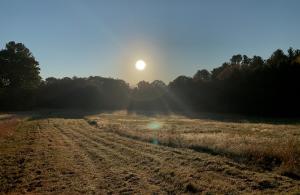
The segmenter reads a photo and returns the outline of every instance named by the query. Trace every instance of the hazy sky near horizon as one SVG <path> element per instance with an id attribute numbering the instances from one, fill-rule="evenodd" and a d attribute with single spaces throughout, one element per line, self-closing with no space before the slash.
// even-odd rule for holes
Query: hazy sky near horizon
<path id="1" fill-rule="evenodd" d="M 140 80 L 152 81 L 156 79 L 162 80 L 167 83 L 180 75 L 192 76 L 199 69 L 205 68 L 211 70 L 229 59 L 234 54 L 241 53 L 249 56 L 258 55 L 268 58 L 275 49 L 280 48 L 286 51 L 289 47 L 300 48 L 300 1 L 294 0 L 182 0 L 73 0 L 0 0 L 0 39 L 1 49 L 9 41 L 22 42 L 29 48 L 40 63 L 42 77 L 69 77 L 76 76 L 83 77 L 91 75 L 118 78 L 122 79 L 134 85 Z M 138 59 L 146 60 L 147 66 L 144 71 L 137 71 L 133 66 Z"/>

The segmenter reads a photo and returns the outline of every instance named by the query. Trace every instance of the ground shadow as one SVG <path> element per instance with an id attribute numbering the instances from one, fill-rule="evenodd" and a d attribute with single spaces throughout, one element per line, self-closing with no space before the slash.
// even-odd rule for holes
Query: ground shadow
<path id="1" fill-rule="evenodd" d="M 183 113 L 181 114 L 191 119 L 204 119 L 217 121 L 224 122 L 245 123 L 257 123 L 276 124 L 280 125 L 281 124 L 300 124 L 300 118 L 298 117 L 267 117 L 263 116 L 245 115 L 238 114 L 222 113 L 200 113 L 191 112 L 187 113 Z"/>
<path id="2" fill-rule="evenodd" d="M 300 118 L 298 117 L 290 117 L 286 118 L 282 117 L 265 117 L 261 116 L 245 115 L 238 114 L 222 113 L 197 112 L 193 112 L 171 111 L 160 111 L 162 110 L 156 111 L 138 110 L 134 111 L 132 110 L 127 112 L 129 114 L 136 114 L 141 115 L 147 117 L 162 116 L 175 115 L 179 115 L 184 116 L 190 119 L 200 119 L 211 120 L 221 122 L 243 123 L 255 123 L 276 124 L 280 125 L 281 124 L 300 124 Z"/>
<path id="3" fill-rule="evenodd" d="M 34 120 L 51 118 L 55 118 L 74 119 L 81 119 L 85 117 L 85 116 L 98 114 L 105 113 L 112 113 L 116 110 L 77 110 L 65 109 L 63 110 L 38 110 L 31 113 L 30 116 L 29 120 Z"/>
<path id="4" fill-rule="evenodd" d="M 134 114 L 141 115 L 146 117 L 165 116 L 176 115 L 180 115 L 186 117 L 190 119 L 200 119 L 216 121 L 221 122 L 246 123 L 260 123 L 280 125 L 283 124 L 300 124 L 300 117 L 279 118 L 281 117 L 264 117 L 244 115 L 221 113 L 194 112 L 167 111 L 143 110 L 125 110 L 125 112 L 129 114 Z M 71 109 L 47 109 L 43 110 L 38 110 L 22 112 L 12 112 L 8 114 L 16 114 L 19 116 L 28 116 L 29 120 L 52 118 L 79 119 L 86 116 L 107 113 L 112 113 L 118 111 L 124 111 L 124 110 L 93 110 Z"/>

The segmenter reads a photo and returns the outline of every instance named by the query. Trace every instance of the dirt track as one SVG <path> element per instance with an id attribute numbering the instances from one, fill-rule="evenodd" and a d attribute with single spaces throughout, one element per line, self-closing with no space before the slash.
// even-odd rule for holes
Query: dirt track
<path id="1" fill-rule="evenodd" d="M 26 122 L 20 127 L 14 137 L 6 140 L 0 140 L 1 150 L 0 170 L 1 182 L 1 192 L 61 193 L 118 194 L 151 194 L 214 193 L 254 193 L 261 192 L 266 193 L 299 191 L 299 181 L 271 173 L 266 172 L 260 173 L 249 169 L 245 166 L 235 163 L 229 159 L 218 156 L 214 156 L 185 149 L 177 149 L 150 144 L 119 136 L 106 129 L 99 129 L 90 125 L 83 119 L 44 119 Z"/>

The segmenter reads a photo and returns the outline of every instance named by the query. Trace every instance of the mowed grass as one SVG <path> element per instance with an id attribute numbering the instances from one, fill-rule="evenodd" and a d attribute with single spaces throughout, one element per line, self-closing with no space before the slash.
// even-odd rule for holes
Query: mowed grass
<path id="1" fill-rule="evenodd" d="M 13 115 L 5 114 L 0 114 L 0 138 L 3 137 L 12 136 L 20 121 L 20 118 L 17 117 Z"/>
<path id="2" fill-rule="evenodd" d="M 176 115 L 148 115 L 128 114 L 124 112 L 119 112 L 115 113 L 106 113 L 85 117 L 90 124 L 102 129 L 116 133 L 122 136 L 162 145 L 179 148 L 187 148 L 215 155 L 223 155 L 237 162 L 245 164 L 254 169 L 264 171 L 271 171 L 298 180 L 300 179 L 300 124 L 295 123 L 291 124 L 283 124 L 275 123 L 255 122 L 244 121 L 237 120 L 237 122 L 227 121 L 223 121 L 212 119 L 192 119 L 184 116 Z"/>
<path id="3" fill-rule="evenodd" d="M 261 146 L 267 146 L 255 132 L 248 133 L 250 126 L 257 125 L 261 129 L 262 124 L 223 122 L 205 119 L 192 119 L 177 115 L 146 116 L 121 113 L 105 113 L 86 116 L 86 113 L 74 112 L 68 113 L 64 111 L 47 114 L 35 114 L 28 118 L 19 121 L 11 136 L 0 137 L 0 194 L 8 193 L 57 194 L 198 194 L 238 194 L 242 193 L 255 194 L 298 194 L 300 189 L 297 169 L 298 151 L 294 144 L 299 142 L 288 142 L 292 149 L 287 157 L 291 157 L 292 161 L 287 160 L 274 151 L 284 150 L 283 144 L 289 147 L 287 143 L 280 142 L 280 130 L 277 136 L 265 130 L 259 130 L 260 134 L 273 141 L 273 150 L 255 145 L 249 145 L 250 141 L 256 143 L 261 142 Z M 297 125 L 292 125 L 286 129 L 288 135 L 293 132 L 297 134 Z M 244 152 L 251 146 L 249 154 Z M 275 140 L 282 143 L 275 146 Z M 265 129 L 268 129 L 268 124 L 263 124 Z M 298 136 L 294 135 L 292 139 L 297 140 Z M 256 151 L 256 156 L 250 153 Z"/>

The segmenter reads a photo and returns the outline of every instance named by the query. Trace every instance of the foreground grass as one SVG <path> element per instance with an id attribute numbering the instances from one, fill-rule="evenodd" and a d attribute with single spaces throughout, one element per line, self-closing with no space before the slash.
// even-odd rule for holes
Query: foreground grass
<path id="1" fill-rule="evenodd" d="M 20 118 L 13 115 L 5 114 L 0 114 L 0 138 L 3 137 L 12 136 L 17 127 L 21 120 Z"/>
<path id="2" fill-rule="evenodd" d="M 238 162 L 246 164 L 260 170 L 273 171 L 300 181 L 300 124 L 281 124 L 259 123 L 251 123 L 246 121 L 240 122 L 227 122 L 205 119 L 190 119 L 186 117 L 176 115 L 168 116 L 158 116 L 128 115 L 124 113 L 113 114 L 105 114 L 89 116 L 87 119 L 91 124 L 123 136 L 158 144 L 181 148 L 189 148 L 197 151 L 209 153 L 215 155 L 224 155 Z"/>
<path id="3" fill-rule="evenodd" d="M 12 136 L 0 137 L 0 194 L 5 193 L 18 194 L 22 193 L 37 194 L 194 194 L 237 194 L 241 193 L 254 194 L 296 194 L 300 192 L 300 181 L 294 178 L 284 176 L 273 170 L 258 170 L 225 155 L 216 150 L 204 150 L 200 152 L 188 149 L 191 145 L 199 144 L 204 138 L 195 135 L 205 134 L 198 129 L 197 123 L 203 124 L 216 121 L 201 121 L 180 116 L 149 117 L 138 115 L 129 115 L 113 113 L 88 116 L 84 119 L 77 115 L 47 115 L 35 117 L 30 120 L 21 120 L 16 127 Z M 211 135 L 218 135 L 219 131 L 211 129 Z M 281 162 L 274 167 L 282 167 Z M 229 152 L 229 147 L 222 149 Z M 174 146 L 168 148 L 162 145 Z M 225 128 L 224 123 L 219 126 Z"/>

